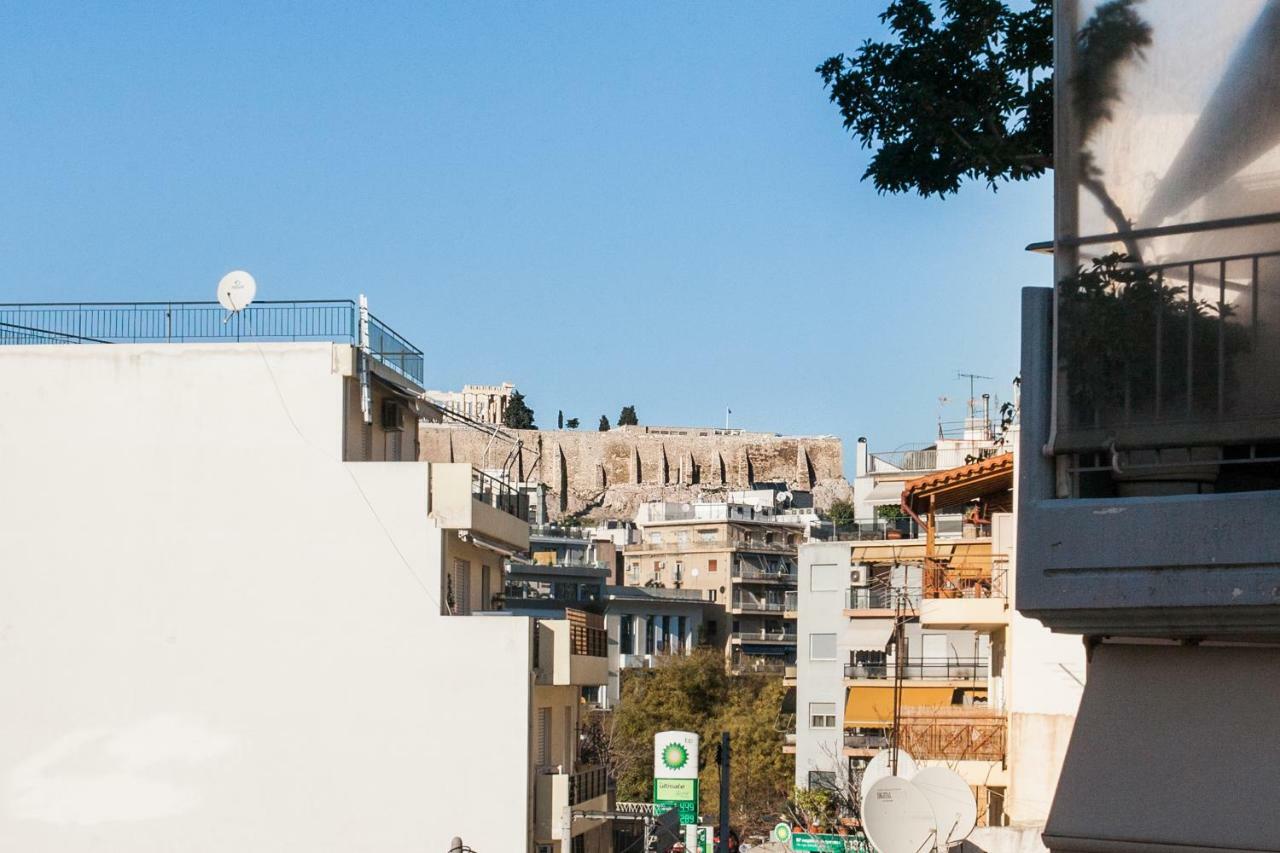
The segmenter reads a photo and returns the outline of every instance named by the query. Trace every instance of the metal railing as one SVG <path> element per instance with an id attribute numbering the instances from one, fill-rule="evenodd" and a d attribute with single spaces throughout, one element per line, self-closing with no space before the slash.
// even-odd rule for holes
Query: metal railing
<path id="1" fill-rule="evenodd" d="M 848 749 L 878 750 L 888 748 L 890 744 L 890 738 L 884 734 L 868 734 L 844 733 L 844 747 Z"/>
<path id="2" fill-rule="evenodd" d="M 937 469 L 937 452 L 934 448 L 870 453 L 868 459 L 868 473 L 882 473 L 888 471 L 925 471 Z"/>
<path id="3" fill-rule="evenodd" d="M 954 706 L 934 709 L 914 708 L 906 709 L 901 719 L 900 728 L 902 747 L 916 759 L 953 761 L 968 760 L 1002 761 L 1006 756 L 1007 722 L 1002 714 L 973 707 Z"/>
<path id="4" fill-rule="evenodd" d="M 731 670 L 737 674 L 783 674 L 789 664 L 780 657 L 758 656 L 736 656 L 731 661 Z"/>
<path id="5" fill-rule="evenodd" d="M 858 521 L 832 526 L 832 538 L 842 541 L 862 541 L 907 538 L 921 538 L 923 533 L 917 524 L 908 516 L 893 518 L 879 518 L 867 521 Z"/>
<path id="6" fill-rule="evenodd" d="M 231 315 L 217 302 L 49 303 L 0 303 L 0 345 L 47 343 L 158 343 L 224 341 L 333 341 L 359 345 L 359 310 L 353 300 L 315 300 L 273 301 L 263 299 Z M 373 315 L 369 316 L 369 353 L 374 359 L 419 384 L 424 380 L 423 352 Z"/>
<path id="7" fill-rule="evenodd" d="M 507 482 L 487 474 L 481 470 L 472 468 L 472 495 L 474 499 L 522 519 L 526 517 L 528 508 L 528 496 Z"/>
<path id="8" fill-rule="evenodd" d="M 570 776 L 569 781 L 569 805 L 576 805 L 605 795 L 608 790 L 608 774 L 604 767 L 595 766 L 581 769 Z"/>
<path id="9" fill-rule="evenodd" d="M 762 630 L 755 631 L 733 631 L 730 635 L 731 639 L 747 642 L 767 642 L 796 643 L 797 633 L 793 630 Z"/>
<path id="10" fill-rule="evenodd" d="M 736 580 L 761 581 L 771 581 L 795 584 L 797 577 L 795 569 L 781 570 L 771 570 L 737 564 L 733 567 L 731 573 L 732 578 Z"/>
<path id="11" fill-rule="evenodd" d="M 783 597 L 761 599 L 748 596 L 735 595 L 732 601 L 732 608 L 752 612 L 783 612 L 785 608 Z"/>
<path id="12" fill-rule="evenodd" d="M 902 668 L 903 678 L 909 680 L 978 680 L 988 678 L 989 662 L 984 658 L 917 658 L 908 660 Z M 844 677 L 852 679 L 880 679 L 893 678 L 896 670 L 894 661 L 890 659 L 884 664 L 868 664 L 852 663 L 844 665 Z"/>
<path id="13" fill-rule="evenodd" d="M 993 567 L 990 571 L 967 572 L 943 568 L 927 570 L 926 580 L 930 582 L 931 591 L 927 597 L 933 599 L 1007 599 L 1007 567 Z"/>
<path id="14" fill-rule="evenodd" d="M 604 629 L 574 625 L 570 625 L 571 653 L 575 655 L 582 655 L 594 657 L 607 657 L 607 633 Z"/>
<path id="15" fill-rule="evenodd" d="M 910 609 L 919 609 L 922 592 L 918 589 L 905 591 L 892 588 L 878 587 L 851 587 L 845 593 L 845 610 L 870 610 L 877 609 L 892 610 L 896 608 L 900 598 L 904 598 L 904 605 Z"/>

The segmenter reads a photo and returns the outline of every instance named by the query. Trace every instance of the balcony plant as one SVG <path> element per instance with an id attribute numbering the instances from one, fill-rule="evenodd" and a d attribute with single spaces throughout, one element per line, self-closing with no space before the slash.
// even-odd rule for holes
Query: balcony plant
<path id="1" fill-rule="evenodd" d="M 1223 358 L 1224 395 L 1229 398 L 1235 389 L 1238 357 L 1249 349 L 1249 337 L 1229 306 L 1186 297 L 1186 287 L 1168 283 L 1163 277 L 1135 264 L 1130 255 L 1114 253 L 1098 258 L 1058 284 L 1060 368 L 1066 373 L 1071 427 L 1106 426 L 1188 411 L 1188 377 L 1192 388 L 1191 411 L 1201 414 L 1218 406 L 1219 357 Z M 1190 359 L 1189 378 L 1187 350 L 1202 357 Z"/>

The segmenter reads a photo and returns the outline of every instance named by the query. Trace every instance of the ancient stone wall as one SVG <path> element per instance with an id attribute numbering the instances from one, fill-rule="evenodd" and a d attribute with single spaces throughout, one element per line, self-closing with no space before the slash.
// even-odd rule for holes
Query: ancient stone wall
<path id="1" fill-rule="evenodd" d="M 721 496 L 728 491 L 750 488 L 752 484 L 783 483 L 792 491 L 811 492 L 817 505 L 824 509 L 833 500 L 851 496 L 843 474 L 842 444 L 838 438 L 785 436 L 730 430 L 639 426 L 615 428 L 609 431 L 505 430 L 506 434 L 522 442 L 517 454 L 511 442 L 462 424 L 423 423 L 419 429 L 422 460 L 466 462 L 482 468 L 508 468 L 513 476 L 523 480 L 540 482 L 548 486 L 552 515 L 585 514 L 597 518 L 630 519 L 641 501 L 659 499 L 676 501 Z"/>

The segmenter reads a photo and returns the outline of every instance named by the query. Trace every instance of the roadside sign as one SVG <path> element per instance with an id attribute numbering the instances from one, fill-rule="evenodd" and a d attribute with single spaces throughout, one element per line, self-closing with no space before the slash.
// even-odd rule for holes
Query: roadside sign
<path id="1" fill-rule="evenodd" d="M 698 764 L 699 737 L 696 733 L 681 731 L 667 731 L 654 734 L 654 778 L 653 801 L 656 808 L 660 811 L 673 808 L 677 810 L 682 825 L 697 824 L 699 799 Z"/>
<path id="2" fill-rule="evenodd" d="M 873 853 L 867 841 L 861 837 L 830 834 L 794 833 L 791 836 L 791 847 L 793 851 L 808 853 Z"/>
<path id="3" fill-rule="evenodd" d="M 785 844 L 790 842 L 792 834 L 789 824 L 780 821 L 774 828 L 772 834 L 773 840 Z"/>

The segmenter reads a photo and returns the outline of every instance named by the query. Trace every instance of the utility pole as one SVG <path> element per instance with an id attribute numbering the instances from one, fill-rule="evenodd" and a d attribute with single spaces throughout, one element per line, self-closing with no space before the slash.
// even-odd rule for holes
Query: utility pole
<path id="1" fill-rule="evenodd" d="M 720 771 L 720 842 L 717 853 L 729 853 L 729 814 L 730 780 L 730 733 L 726 731 L 721 734 L 721 742 L 718 751 L 718 760 Z"/>

